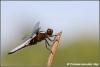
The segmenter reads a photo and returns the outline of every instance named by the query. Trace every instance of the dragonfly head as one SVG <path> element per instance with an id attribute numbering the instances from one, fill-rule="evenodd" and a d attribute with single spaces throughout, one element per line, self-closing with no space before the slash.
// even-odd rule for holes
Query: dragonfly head
<path id="1" fill-rule="evenodd" d="M 53 30 L 49 28 L 48 27 L 46 34 L 47 32 L 47 35 L 51 36 L 53 34 Z"/>

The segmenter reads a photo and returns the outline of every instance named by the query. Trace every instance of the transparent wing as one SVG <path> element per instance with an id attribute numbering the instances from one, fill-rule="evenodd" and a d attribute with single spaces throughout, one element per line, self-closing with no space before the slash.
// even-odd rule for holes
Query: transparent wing
<path id="1" fill-rule="evenodd" d="M 31 36 L 27 35 L 23 37 L 22 40 L 23 40 L 27 38 L 31 38 L 29 37 Z"/>
<path id="2" fill-rule="evenodd" d="M 32 35 L 36 34 L 36 31 L 37 33 L 40 29 L 39 25 L 40 23 L 41 22 L 37 22 L 34 27 L 32 31 L 31 37 L 35 37 Z M 26 41 L 26 40 L 30 38 L 30 37 L 31 36 L 27 35 L 23 37 L 22 40 Z"/>
<path id="3" fill-rule="evenodd" d="M 36 35 L 36 31 L 37 33 L 40 29 L 39 25 L 40 23 L 41 22 L 37 22 L 33 29 L 31 36 L 32 38 L 35 33 Z"/>
<path id="4" fill-rule="evenodd" d="M 29 39 L 22 44 L 15 48 L 11 50 L 8 54 L 12 54 L 13 53 L 26 46 L 27 46 L 32 38 Z"/>
<path id="5" fill-rule="evenodd" d="M 22 39 L 24 42 L 30 38 L 30 35 L 27 35 L 22 38 Z"/>

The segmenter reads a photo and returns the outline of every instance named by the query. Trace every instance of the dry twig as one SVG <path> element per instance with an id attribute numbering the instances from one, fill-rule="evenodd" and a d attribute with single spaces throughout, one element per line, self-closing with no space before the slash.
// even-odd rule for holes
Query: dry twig
<path id="1" fill-rule="evenodd" d="M 50 53 L 47 61 L 46 66 L 51 66 L 55 53 L 60 39 L 62 32 L 63 31 L 59 32 L 55 35 L 58 35 L 54 38 L 54 42 L 51 49 L 53 53 Z"/>

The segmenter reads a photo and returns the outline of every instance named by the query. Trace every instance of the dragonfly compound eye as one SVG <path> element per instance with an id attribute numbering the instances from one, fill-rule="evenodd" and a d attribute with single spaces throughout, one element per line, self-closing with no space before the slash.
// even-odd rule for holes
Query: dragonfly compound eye
<path id="1" fill-rule="evenodd" d="M 47 30 L 47 34 L 51 36 L 53 34 L 53 30 L 49 28 Z"/>

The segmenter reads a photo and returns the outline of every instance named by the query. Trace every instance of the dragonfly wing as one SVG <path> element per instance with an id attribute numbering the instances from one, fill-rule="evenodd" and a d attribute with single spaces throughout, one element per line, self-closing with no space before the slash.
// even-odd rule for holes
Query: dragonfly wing
<path id="1" fill-rule="evenodd" d="M 40 29 L 39 26 L 40 22 L 37 22 L 34 27 L 32 31 L 31 37 L 35 36 L 33 35 L 36 34 L 36 31 L 37 33 Z M 27 35 L 23 37 L 22 40 L 26 41 L 26 40 L 30 38 L 30 37 L 31 36 Z"/>
<path id="2" fill-rule="evenodd" d="M 8 54 L 12 54 L 13 53 L 26 46 L 27 46 L 32 38 L 29 39 L 17 47 L 11 50 Z"/>
<path id="3" fill-rule="evenodd" d="M 31 37 L 35 34 L 36 34 L 36 31 L 37 33 L 40 29 L 39 25 L 40 23 L 41 22 L 37 22 L 34 27 L 32 32 Z"/>
<path id="4" fill-rule="evenodd" d="M 23 37 L 22 40 L 26 39 L 27 37 L 29 40 L 30 37 L 31 36 L 27 35 Z"/>

